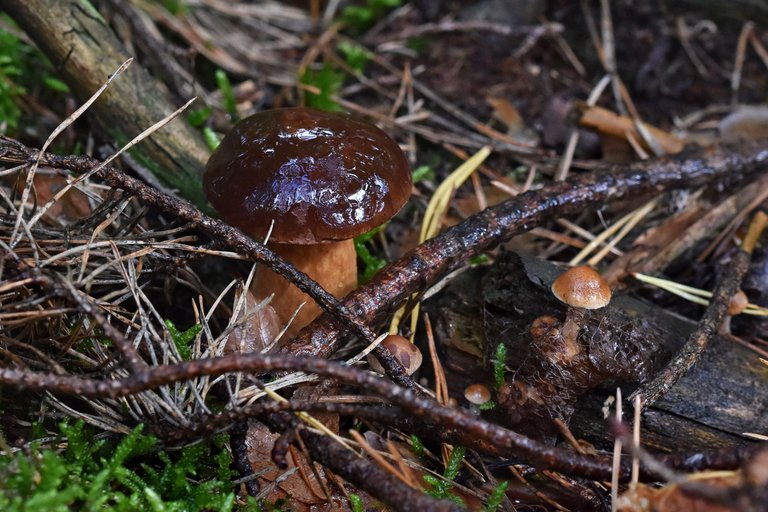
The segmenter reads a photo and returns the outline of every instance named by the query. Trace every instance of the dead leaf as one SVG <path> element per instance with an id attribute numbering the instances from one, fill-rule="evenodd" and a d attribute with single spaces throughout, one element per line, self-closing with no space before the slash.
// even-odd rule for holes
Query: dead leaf
<path id="1" fill-rule="evenodd" d="M 486 100 L 493 109 L 493 117 L 505 125 L 507 129 L 507 134 L 516 140 L 527 145 L 537 143 L 538 139 L 536 133 L 526 126 L 523 118 L 515 106 L 509 101 L 503 98 L 491 97 L 487 97 Z"/>
<path id="2" fill-rule="evenodd" d="M 245 290 L 245 304 L 238 314 L 237 319 L 238 324 L 229 336 L 224 349 L 224 354 L 260 352 L 272 344 L 280 330 L 280 321 L 272 306 L 268 303 L 260 306 L 260 302 L 255 297 L 250 290 Z"/>
<path id="3" fill-rule="evenodd" d="M 273 502 L 285 498 L 289 498 L 294 511 L 307 511 L 314 510 L 313 506 L 317 506 L 328 502 L 325 498 L 322 486 L 317 482 L 316 475 L 308 462 L 294 451 L 289 452 L 287 457 L 288 467 L 284 470 L 277 467 L 272 460 L 271 456 L 274 445 L 279 435 L 271 432 L 263 423 L 255 421 L 249 421 L 248 428 L 245 441 L 252 470 L 257 473 L 262 473 L 258 480 L 262 490 L 271 489 L 264 498 Z M 303 475 L 307 476 L 306 481 Z"/>
<path id="4" fill-rule="evenodd" d="M 70 188 L 59 200 L 52 204 L 42 219 L 48 223 L 68 223 L 90 215 L 91 209 L 86 195 L 75 188 Z M 36 173 L 33 180 L 34 186 L 33 191 L 37 208 L 41 208 L 61 190 L 67 185 L 66 177 L 49 168 L 40 167 Z M 16 186 L 19 193 L 23 190 L 24 182 L 20 181 Z"/>
<path id="5" fill-rule="evenodd" d="M 600 107 L 589 107 L 583 113 L 579 121 L 581 125 L 595 130 L 604 136 L 626 141 L 628 135 L 634 138 L 647 152 L 652 149 L 647 145 L 635 126 L 634 122 L 631 118 L 620 116 L 613 112 Z M 684 146 L 683 141 L 677 137 L 656 127 L 643 123 L 643 126 L 659 145 L 666 154 L 675 154 L 680 152 Z"/>

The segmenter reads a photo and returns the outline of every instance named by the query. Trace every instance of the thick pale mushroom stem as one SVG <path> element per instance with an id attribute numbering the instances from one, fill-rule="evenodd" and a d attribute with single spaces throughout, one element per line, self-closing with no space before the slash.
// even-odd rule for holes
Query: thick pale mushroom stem
<path id="1" fill-rule="evenodd" d="M 269 244 L 269 248 L 294 265 L 335 297 L 342 298 L 357 287 L 357 262 L 353 239 L 336 242 L 307 245 L 285 244 Z M 274 294 L 271 304 L 284 326 L 301 304 L 305 303 L 286 333 L 290 338 L 318 316 L 321 311 L 318 305 L 307 295 L 265 266 L 259 266 L 251 290 L 258 299 Z"/>

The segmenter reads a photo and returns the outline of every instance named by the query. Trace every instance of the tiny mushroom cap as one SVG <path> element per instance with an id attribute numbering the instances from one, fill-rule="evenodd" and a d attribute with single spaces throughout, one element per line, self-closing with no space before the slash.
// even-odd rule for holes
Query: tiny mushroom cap
<path id="1" fill-rule="evenodd" d="M 403 367 L 408 375 L 412 375 L 421 366 L 423 358 L 419 349 L 405 337 L 398 335 L 390 334 L 381 343 L 382 347 L 386 348 Z M 370 365 L 373 370 L 379 373 L 384 373 L 384 369 L 375 357 L 369 355 L 368 360 Z"/>
<path id="2" fill-rule="evenodd" d="M 346 114 L 334 113 L 299 107 L 263 111 L 243 119 L 226 135 L 208 161 L 203 178 L 204 189 L 211 204 L 225 221 L 256 237 L 264 237 L 274 221 L 270 242 L 292 244 L 312 244 L 349 239 L 369 231 L 393 217 L 409 198 L 412 184 L 411 172 L 406 158 L 396 142 L 376 126 Z"/>
<path id="3" fill-rule="evenodd" d="M 730 300 L 727 311 L 727 315 L 734 316 L 742 313 L 749 303 L 748 298 L 745 293 L 740 289 Z"/>
<path id="4" fill-rule="evenodd" d="M 464 395 L 467 401 L 475 405 L 481 405 L 487 402 L 491 399 L 491 393 L 487 386 L 477 383 L 468 386 L 465 389 Z"/>
<path id="5" fill-rule="evenodd" d="M 586 266 L 579 266 L 571 268 L 559 276 L 552 285 L 551 289 L 556 298 L 574 308 L 587 309 L 596 309 L 604 307 L 611 301 L 611 291 L 606 281 L 593 268 Z"/>

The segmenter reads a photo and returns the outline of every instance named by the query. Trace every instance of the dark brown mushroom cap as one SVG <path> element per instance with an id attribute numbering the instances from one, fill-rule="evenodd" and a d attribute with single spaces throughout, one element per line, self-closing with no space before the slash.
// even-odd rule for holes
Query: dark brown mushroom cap
<path id="1" fill-rule="evenodd" d="M 209 160 L 203 178 L 204 189 L 210 202 L 224 220 L 255 236 L 265 236 L 273 219 L 275 224 L 270 240 L 275 242 L 305 244 L 348 239 L 364 233 L 385 222 L 397 213 L 410 196 L 412 179 L 408 162 L 396 142 L 380 129 L 366 122 L 345 114 L 330 113 L 308 108 L 288 108 L 264 111 L 243 119 L 227 134 Z"/>
<path id="2" fill-rule="evenodd" d="M 606 281 L 593 268 L 586 266 L 578 266 L 569 269 L 558 277 L 553 283 L 551 289 L 556 298 L 574 308 L 591 309 L 596 309 L 604 307 L 611 301 L 611 291 Z"/>

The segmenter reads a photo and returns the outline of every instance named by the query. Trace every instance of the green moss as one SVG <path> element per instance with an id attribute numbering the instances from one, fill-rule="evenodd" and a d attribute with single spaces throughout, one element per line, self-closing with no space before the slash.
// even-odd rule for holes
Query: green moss
<path id="1" fill-rule="evenodd" d="M 224 109 L 230 116 L 233 122 L 237 121 L 239 117 L 236 106 L 236 102 L 233 88 L 230 79 L 224 70 L 218 69 L 215 73 L 215 80 L 218 88 L 222 95 L 222 101 Z"/>
<path id="2" fill-rule="evenodd" d="M 38 50 L 24 43 L 11 32 L 0 29 L 0 126 L 4 125 L 6 130 L 12 135 L 20 125 L 23 112 L 19 105 L 19 98 L 30 90 L 34 90 L 41 82 L 48 90 L 48 95 L 54 95 L 68 92 L 67 85 L 54 76 L 52 67 L 44 55 Z M 3 13 L 0 17 L 4 26 L 17 27 L 12 19 Z"/>
<path id="3" fill-rule="evenodd" d="M 317 70 L 307 69 L 301 78 L 301 83 L 307 86 L 314 88 L 317 92 L 307 92 L 306 99 L 307 106 L 327 111 L 340 111 L 342 110 L 334 98 L 340 90 L 343 84 L 345 77 L 344 72 L 337 69 L 329 63 L 325 63 L 321 69 Z"/>
<path id="4" fill-rule="evenodd" d="M 453 488 L 453 481 L 458 475 L 465 452 L 465 448 L 461 446 L 454 446 L 443 474 L 443 478 L 437 478 L 431 475 L 424 475 L 423 479 L 427 483 L 429 487 L 425 492 L 436 499 L 447 499 L 463 505 L 463 500 L 458 496 L 450 492 Z"/>
<path id="5" fill-rule="evenodd" d="M 369 241 L 385 227 L 386 224 L 377 227 L 371 231 L 359 236 L 354 239 L 354 244 L 358 258 L 362 261 L 363 267 L 360 271 L 358 278 L 359 283 L 363 284 L 367 282 L 382 268 L 386 265 L 386 260 L 372 254 L 366 245 Z"/>
<path id="6" fill-rule="evenodd" d="M 496 350 L 495 357 L 493 361 L 493 365 L 494 381 L 496 389 L 500 389 L 505 381 L 507 351 L 507 349 L 504 343 L 499 343 Z"/>
<path id="7" fill-rule="evenodd" d="M 391 10 L 401 5 L 401 0 L 366 0 L 364 5 L 350 5 L 345 7 L 341 13 L 341 20 L 347 29 L 354 33 L 361 33 L 368 29 L 377 21 L 382 18 Z"/>
<path id="8" fill-rule="evenodd" d="M 495 487 L 482 510 L 484 512 L 493 512 L 497 511 L 500 506 L 502 502 L 509 484 L 509 481 L 502 481 Z"/>
<path id="9" fill-rule="evenodd" d="M 7 512 L 66 512 L 73 510 L 117 512 L 144 510 L 178 511 L 233 510 L 235 502 L 229 454 L 224 448 L 226 438 L 221 436 L 174 452 L 160 452 L 156 438 L 143 434 L 141 425 L 116 444 L 95 437 L 81 422 L 60 424 L 60 432 L 66 439 L 66 448 L 58 450 L 33 443 L 28 452 L 0 455 L 0 510 Z"/>
<path id="10" fill-rule="evenodd" d="M 165 323 L 168 330 L 179 354 L 185 361 L 190 360 L 191 356 L 191 345 L 195 338 L 202 329 L 202 325 L 198 323 L 183 332 L 178 330 L 178 329 L 172 321 L 166 319 Z"/>

